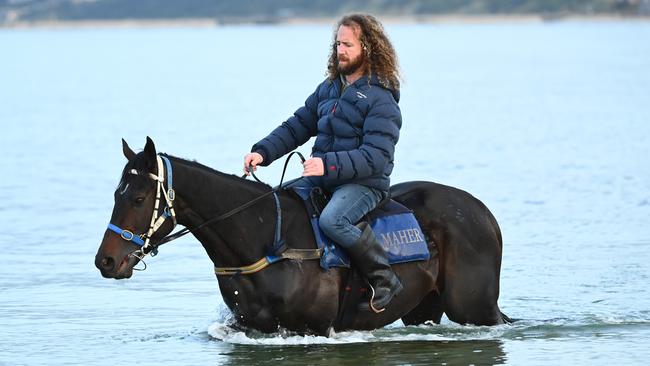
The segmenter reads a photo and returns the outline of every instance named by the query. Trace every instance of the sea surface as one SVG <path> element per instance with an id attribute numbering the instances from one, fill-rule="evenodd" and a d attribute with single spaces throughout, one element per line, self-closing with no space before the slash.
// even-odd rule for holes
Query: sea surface
<path id="1" fill-rule="evenodd" d="M 147 261 L 149 268 L 124 281 L 103 279 L 92 263 L 112 211 L 113 194 L 125 161 L 121 149 L 121 137 L 140 150 L 149 135 L 160 151 L 199 161 L 226 173 L 240 174 L 243 155 L 260 139 L 295 111 L 323 78 L 333 29 L 326 25 L 236 26 L 209 28 L 0 29 L 0 349 L 0 365 L 242 365 L 246 364 L 527 365 L 647 365 L 650 351 L 650 21 L 567 21 L 550 23 L 520 22 L 480 24 L 386 24 L 399 56 L 404 80 L 401 105 L 404 121 L 392 181 L 429 180 L 461 188 L 482 200 L 498 218 L 504 239 L 500 308 L 517 323 L 493 327 L 460 326 L 444 318 L 441 325 L 404 326 L 400 321 L 377 331 L 341 332 L 329 338 L 283 333 L 266 335 L 229 328 L 230 314 L 220 295 L 211 262 L 196 239 L 188 236 L 162 248 L 158 256 Z M 282 163 L 259 170 L 259 176 L 270 184 L 278 183 Z M 297 176 L 301 170 L 292 164 L 290 175 Z M 310 144 L 299 149 L 308 155 Z"/>

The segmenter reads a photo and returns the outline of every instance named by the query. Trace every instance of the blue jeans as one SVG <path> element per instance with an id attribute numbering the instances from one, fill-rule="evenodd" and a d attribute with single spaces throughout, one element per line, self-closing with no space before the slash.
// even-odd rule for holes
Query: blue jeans
<path id="1" fill-rule="evenodd" d="M 345 184 L 334 188 L 331 199 L 322 212 L 319 221 L 319 225 L 322 231 L 330 238 L 345 248 L 351 247 L 357 242 L 360 237 L 362 232 L 355 225 L 361 218 L 377 206 L 378 203 L 383 199 L 384 195 L 380 190 L 357 184 Z M 303 187 L 308 186 L 314 187 L 320 185 L 320 179 L 312 177 L 308 177 L 299 180 L 290 185 Z"/>

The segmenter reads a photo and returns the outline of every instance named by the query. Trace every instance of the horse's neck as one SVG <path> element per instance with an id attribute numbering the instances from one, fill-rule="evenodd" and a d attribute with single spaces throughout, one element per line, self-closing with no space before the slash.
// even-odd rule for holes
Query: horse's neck
<path id="1" fill-rule="evenodd" d="M 174 159 L 174 186 L 178 199 L 177 215 L 178 223 L 192 229 L 211 219 L 230 211 L 256 198 L 269 191 L 268 187 L 250 182 L 237 177 L 211 171 L 206 168 L 178 159 Z M 273 238 L 275 207 L 272 196 L 249 208 L 217 223 L 208 225 L 193 233 L 202 244 L 216 266 L 240 266 L 249 264 L 266 255 L 266 248 Z"/>

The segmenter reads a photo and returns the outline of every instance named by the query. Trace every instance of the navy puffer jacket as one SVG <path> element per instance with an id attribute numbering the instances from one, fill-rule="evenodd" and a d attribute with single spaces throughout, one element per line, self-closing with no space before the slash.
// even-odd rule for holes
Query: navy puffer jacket
<path id="1" fill-rule="evenodd" d="M 304 106 L 300 108 L 286 121 L 252 147 L 252 151 L 260 153 L 264 159 L 262 165 L 267 165 L 306 142 L 313 136 L 317 136 L 312 152 L 312 156 L 322 158 L 325 166 L 324 186 L 330 189 L 343 184 L 354 183 L 376 188 L 385 192 L 389 191 L 391 173 L 393 169 L 394 152 L 402 122 L 399 106 L 399 91 L 387 89 L 380 84 L 375 76 L 369 78 L 363 77 L 346 87 L 341 94 L 342 84 L 339 79 L 332 80 L 327 79 L 318 86 L 315 92 L 308 97 Z"/>

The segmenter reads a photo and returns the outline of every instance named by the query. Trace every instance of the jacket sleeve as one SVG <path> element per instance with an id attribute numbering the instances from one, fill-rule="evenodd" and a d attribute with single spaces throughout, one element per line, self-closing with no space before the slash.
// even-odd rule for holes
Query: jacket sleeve
<path id="1" fill-rule="evenodd" d="M 259 153 L 263 156 L 263 162 L 259 165 L 267 166 L 277 159 L 288 153 L 308 141 L 310 137 L 315 136 L 317 132 L 317 124 L 318 120 L 317 109 L 319 102 L 319 90 L 321 86 L 306 99 L 304 106 L 300 107 L 291 117 L 276 128 L 266 137 L 252 146 L 251 151 Z"/>
<path id="2" fill-rule="evenodd" d="M 388 163 L 393 161 L 395 148 L 398 139 L 402 121 L 400 109 L 395 101 L 379 100 L 369 111 L 364 122 L 362 142 L 358 149 L 336 152 L 329 152 L 324 155 L 325 174 L 328 179 L 336 179 L 343 180 L 363 178 L 383 173 Z"/>

